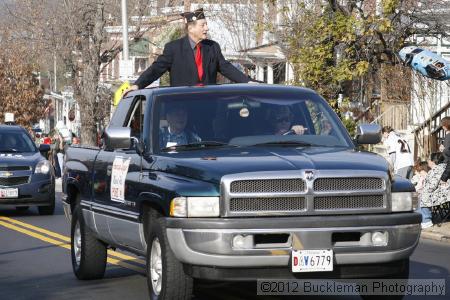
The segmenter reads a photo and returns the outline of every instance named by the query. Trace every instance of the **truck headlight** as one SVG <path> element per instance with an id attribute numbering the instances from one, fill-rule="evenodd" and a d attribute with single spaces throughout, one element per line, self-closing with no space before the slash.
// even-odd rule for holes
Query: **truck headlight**
<path id="1" fill-rule="evenodd" d="M 171 200 L 170 211 L 170 216 L 177 217 L 219 217 L 220 213 L 219 197 L 178 197 Z"/>
<path id="2" fill-rule="evenodd" d="M 51 166 L 48 160 L 42 160 L 38 162 L 35 168 L 35 173 L 38 174 L 48 174 L 50 171 Z"/>
<path id="3" fill-rule="evenodd" d="M 391 194 L 392 204 L 392 210 L 393 212 L 404 211 L 409 211 L 416 210 L 418 206 L 418 197 L 416 192 L 401 192 L 397 193 L 393 193 Z"/>

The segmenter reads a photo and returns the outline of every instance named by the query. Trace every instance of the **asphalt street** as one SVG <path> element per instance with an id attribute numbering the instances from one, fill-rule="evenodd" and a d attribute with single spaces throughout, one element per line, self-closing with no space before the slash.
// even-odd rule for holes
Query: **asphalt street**
<path id="1" fill-rule="evenodd" d="M 65 218 L 59 198 L 62 194 L 58 193 L 56 214 L 52 216 L 39 216 L 35 207 L 23 213 L 19 213 L 13 209 L 0 205 L 0 299 L 109 299 L 148 299 L 148 293 L 144 268 L 145 262 L 143 258 L 138 258 L 128 253 L 109 252 L 108 265 L 104 280 L 80 281 L 76 279 L 72 272 L 70 257 L 70 232 L 69 225 Z M 405 299 L 450 299 L 450 244 L 426 240 L 422 240 L 412 257 L 410 274 L 410 278 L 432 279 L 446 279 L 446 296 L 410 296 Z M 224 283 L 200 282 L 195 289 L 195 299 L 283 299 L 272 295 L 268 297 L 256 296 L 256 285 L 247 283 Z M 361 299 L 357 296 L 342 296 L 316 297 L 308 296 L 301 299 Z"/>

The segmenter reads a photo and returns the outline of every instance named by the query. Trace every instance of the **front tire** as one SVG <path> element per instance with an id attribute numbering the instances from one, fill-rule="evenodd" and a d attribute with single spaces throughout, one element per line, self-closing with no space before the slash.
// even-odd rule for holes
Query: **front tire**
<path id="1" fill-rule="evenodd" d="M 105 244 L 96 238 L 91 230 L 86 225 L 83 218 L 81 208 L 77 206 L 72 216 L 71 233 L 71 251 L 72 265 L 74 273 L 78 279 L 83 280 L 99 279 L 103 277 L 105 272 L 107 259 L 107 249 Z"/>
<path id="2" fill-rule="evenodd" d="M 151 209 L 149 221 L 150 227 L 147 243 L 147 282 L 151 300 L 183 300 L 191 299 L 193 287 L 193 279 L 184 273 L 183 266 L 177 259 L 170 248 L 167 237 L 165 222 L 161 215 Z"/>
<path id="3" fill-rule="evenodd" d="M 51 193 L 49 199 L 50 205 L 46 206 L 38 206 L 38 211 L 40 215 L 53 215 L 55 210 L 55 194 L 53 193 Z"/>

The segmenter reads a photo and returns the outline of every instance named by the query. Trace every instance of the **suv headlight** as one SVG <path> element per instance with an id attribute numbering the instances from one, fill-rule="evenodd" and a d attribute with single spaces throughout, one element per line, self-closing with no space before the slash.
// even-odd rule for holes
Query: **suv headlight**
<path id="1" fill-rule="evenodd" d="M 171 200 L 170 211 L 170 216 L 175 217 L 219 217 L 220 213 L 219 197 L 178 197 Z"/>
<path id="2" fill-rule="evenodd" d="M 392 204 L 392 211 L 394 212 L 405 211 L 412 211 L 417 209 L 418 205 L 418 197 L 416 192 L 401 192 L 397 193 L 393 193 L 391 194 Z"/>
<path id="3" fill-rule="evenodd" d="M 35 173 L 38 174 L 48 174 L 50 171 L 51 166 L 48 160 L 42 160 L 38 162 L 35 168 Z"/>

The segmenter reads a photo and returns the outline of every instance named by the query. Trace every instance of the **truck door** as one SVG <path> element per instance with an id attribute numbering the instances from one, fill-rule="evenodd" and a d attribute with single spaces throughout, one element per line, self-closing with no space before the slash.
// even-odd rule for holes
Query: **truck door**
<path id="1" fill-rule="evenodd" d="M 134 142 L 130 149 L 120 149 L 115 151 L 108 157 L 106 165 L 106 178 L 109 196 L 103 198 L 103 203 L 98 203 L 107 207 L 109 215 L 106 217 L 109 231 L 114 242 L 121 245 L 142 250 L 143 248 L 141 231 L 139 220 L 139 212 L 137 206 L 137 200 L 140 190 L 139 184 L 141 172 L 141 157 L 136 150 Z M 134 100 L 129 116 L 127 116 L 124 126 L 131 128 L 131 134 L 135 142 L 139 141 L 142 139 L 143 127 L 143 114 L 145 110 L 145 97 L 141 96 L 137 96 Z"/>

